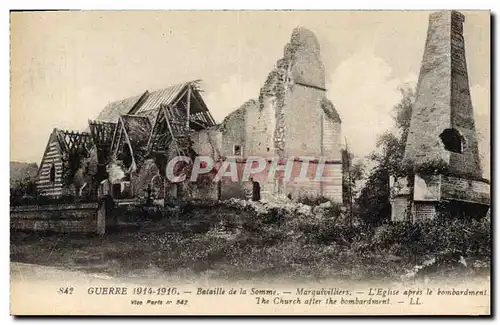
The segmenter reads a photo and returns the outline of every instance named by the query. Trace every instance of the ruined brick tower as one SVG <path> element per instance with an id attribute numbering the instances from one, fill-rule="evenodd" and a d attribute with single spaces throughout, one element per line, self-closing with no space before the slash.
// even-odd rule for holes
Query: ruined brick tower
<path id="1" fill-rule="evenodd" d="M 486 213 L 489 203 L 489 183 L 483 180 L 478 149 L 478 145 L 468 79 L 463 32 L 464 15 L 456 11 L 443 11 L 430 14 L 426 43 L 419 77 L 415 102 L 412 107 L 411 123 L 406 145 L 403 163 L 408 173 L 406 178 L 398 180 L 392 187 L 392 221 L 432 219 L 438 213 L 446 213 L 453 216 L 467 216 L 477 217 Z"/>

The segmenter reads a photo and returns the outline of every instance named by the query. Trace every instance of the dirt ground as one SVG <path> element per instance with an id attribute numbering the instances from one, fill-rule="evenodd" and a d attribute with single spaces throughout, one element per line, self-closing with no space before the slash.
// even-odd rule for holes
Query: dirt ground
<path id="1" fill-rule="evenodd" d="M 364 263 L 373 264 L 369 267 L 365 267 L 333 246 L 304 246 L 300 241 L 287 241 L 279 238 L 263 241 L 252 234 L 242 231 L 236 233 L 232 230 L 191 232 L 182 233 L 167 231 L 159 226 L 150 225 L 141 229 L 127 229 L 103 235 L 11 233 L 11 262 L 26 263 L 54 267 L 66 270 L 115 277 L 169 276 L 182 278 L 239 279 L 246 280 L 268 278 L 296 279 L 327 278 L 346 279 L 367 277 L 371 274 L 385 274 L 387 265 L 376 263 L 382 257 L 370 256 L 364 259 Z M 388 261 L 394 268 L 400 261 Z"/>

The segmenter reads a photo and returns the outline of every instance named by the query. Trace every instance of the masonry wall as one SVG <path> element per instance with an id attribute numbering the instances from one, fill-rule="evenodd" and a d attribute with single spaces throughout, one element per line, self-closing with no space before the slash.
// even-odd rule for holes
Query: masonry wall
<path id="1" fill-rule="evenodd" d="M 243 181 L 243 172 L 245 165 L 245 161 L 240 161 L 236 163 L 237 174 L 237 178 L 238 179 L 234 180 L 230 177 L 223 177 L 221 180 L 221 199 L 237 198 L 242 199 L 250 199 L 251 197 L 252 184 L 249 180 Z"/>
<path id="2" fill-rule="evenodd" d="M 222 138 L 221 154 L 226 157 L 235 155 L 234 150 L 234 146 L 240 146 L 240 156 L 244 156 L 245 152 L 246 132 L 245 128 L 246 124 L 246 116 L 244 108 L 240 108 L 234 112 L 229 115 L 223 123 Z"/>
<path id="3" fill-rule="evenodd" d="M 244 153 L 247 156 L 258 156 L 268 158 L 275 156 L 274 139 L 274 132 L 276 123 L 275 102 L 274 98 L 270 97 L 263 100 L 262 107 L 256 100 L 246 107 L 246 123 L 245 127 L 246 133 L 246 147 Z"/>
<path id="4" fill-rule="evenodd" d="M 105 231 L 105 217 L 106 219 L 105 205 L 96 203 L 82 203 L 80 204 L 66 204 L 25 206 L 11 207 L 10 212 L 10 223 L 11 229 L 27 231 L 50 231 L 68 233 L 74 232 L 83 233 L 96 233 L 103 234 Z"/>
<path id="5" fill-rule="evenodd" d="M 222 151 L 222 147 L 223 139 L 222 141 L 223 134 L 221 131 L 215 128 L 210 128 L 194 133 L 191 137 L 193 150 L 200 156 L 208 156 L 212 157 L 215 161 L 219 160 L 223 154 Z"/>
<path id="6" fill-rule="evenodd" d="M 322 156 L 326 157 L 327 160 L 332 161 L 341 162 L 342 158 L 341 149 L 341 143 L 342 139 L 341 132 L 341 123 L 333 120 L 325 116 L 323 113 L 322 121 L 323 125 L 322 130 L 323 130 L 322 143 Z"/>
<path id="7" fill-rule="evenodd" d="M 407 196 L 400 196 L 393 198 L 391 201 L 391 221 L 396 222 L 400 222 L 409 221 L 408 218 L 409 199 L 411 199 Z"/>
<path id="8" fill-rule="evenodd" d="M 322 118 L 320 106 L 324 91 L 295 84 L 286 94 L 284 111 L 285 139 L 285 156 L 308 156 L 317 157 L 321 155 L 322 139 Z"/>
<path id="9" fill-rule="evenodd" d="M 299 27 L 294 30 L 290 41 L 285 48 L 285 57 L 291 54 L 293 62 L 291 70 L 291 78 L 295 83 L 299 83 L 325 89 L 325 69 L 320 57 L 320 45 L 316 37 L 312 31 L 302 27 Z"/>
<path id="10" fill-rule="evenodd" d="M 464 147 L 463 153 L 450 152 L 450 172 L 456 175 L 478 179 L 482 178 L 482 173 L 478 147 L 478 142 L 475 128 L 473 108 L 470 93 L 465 53 L 465 43 L 463 35 L 463 30 L 464 16 L 457 12 L 452 12 L 451 15 L 451 111 L 451 124 L 455 128 L 465 137 L 466 143 Z"/>
<path id="11" fill-rule="evenodd" d="M 211 183 L 193 184 L 192 185 L 191 192 L 191 196 L 193 199 L 206 200 L 215 200 L 219 199 L 219 195 L 218 184 L 214 182 Z"/>
<path id="12" fill-rule="evenodd" d="M 335 202 L 342 203 L 342 167 L 341 163 L 326 163 L 322 166 L 316 161 L 311 161 L 307 166 L 306 178 L 302 179 L 301 170 L 306 168 L 306 163 L 303 161 L 295 161 L 293 164 L 292 174 L 290 179 L 284 183 L 284 189 L 285 193 L 294 199 L 298 199 L 302 197 L 325 197 L 330 199 Z"/>
<path id="13" fill-rule="evenodd" d="M 431 220 L 435 218 L 437 210 L 436 209 L 436 204 L 433 202 L 415 202 L 413 205 L 413 211 L 414 221 L 420 221 Z"/>
<path id="14" fill-rule="evenodd" d="M 335 202 L 342 203 L 343 198 L 342 193 L 342 162 L 333 162 L 325 164 L 324 170 L 323 174 L 325 178 L 329 178 L 329 181 L 323 181 L 320 185 L 320 190 L 321 196 L 331 199 Z"/>
<path id="15" fill-rule="evenodd" d="M 473 180 L 469 180 L 449 175 L 443 175 L 441 178 L 441 194 L 443 199 L 448 200 L 455 200 L 486 205 L 490 205 L 490 184 L 483 181 Z"/>
<path id="16" fill-rule="evenodd" d="M 321 176 L 332 180 L 326 181 L 315 181 L 316 165 L 312 164 L 308 181 L 297 183 L 292 181 L 287 186 L 287 191 L 295 198 L 302 196 L 323 196 L 342 203 L 342 177 L 341 154 L 341 123 L 333 120 L 325 115 L 321 107 L 321 103 L 326 93 L 322 90 L 295 84 L 287 94 L 284 111 L 284 124 L 286 129 L 285 146 L 285 157 L 312 157 L 317 160 L 325 159 L 324 171 Z M 297 173 L 296 168 L 300 168 L 301 162 L 296 162 L 293 173 Z"/>

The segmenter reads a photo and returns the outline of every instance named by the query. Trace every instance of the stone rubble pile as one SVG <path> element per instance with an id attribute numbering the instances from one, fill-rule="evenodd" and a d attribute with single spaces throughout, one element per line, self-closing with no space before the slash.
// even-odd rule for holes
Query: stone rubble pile
<path id="1" fill-rule="evenodd" d="M 333 204 L 329 201 L 313 207 L 302 203 L 293 201 L 283 196 L 275 196 L 272 200 L 258 201 L 252 201 L 233 198 L 223 201 L 224 204 L 230 207 L 241 209 L 250 209 L 258 215 L 263 215 L 274 209 L 279 209 L 284 215 L 299 215 L 304 217 L 317 218 L 321 218 L 326 217 L 329 210 Z"/>

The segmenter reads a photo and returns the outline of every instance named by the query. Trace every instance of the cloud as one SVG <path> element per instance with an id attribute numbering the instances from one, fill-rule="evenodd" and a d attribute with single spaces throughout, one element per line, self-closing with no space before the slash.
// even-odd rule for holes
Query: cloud
<path id="1" fill-rule="evenodd" d="M 392 68 L 388 63 L 378 56 L 370 49 L 365 49 L 355 53 L 340 63 L 332 74 L 328 86 L 328 95 L 337 109 L 342 119 L 342 135 L 347 138 L 350 148 L 355 155 L 359 157 L 365 156 L 375 149 L 377 137 L 385 131 L 393 128 L 392 112 L 394 105 L 398 103 L 401 98 L 399 87 L 407 83 L 414 87 L 417 77 L 415 73 L 401 79 L 392 77 Z"/>
<path id="2" fill-rule="evenodd" d="M 398 88 L 406 84 L 414 88 L 418 79 L 418 74 L 413 72 L 402 78 L 396 78 L 392 76 L 392 68 L 388 63 L 378 56 L 370 49 L 365 49 L 355 53 L 340 63 L 331 75 L 330 82 L 328 86 L 328 96 L 336 107 L 342 119 L 342 134 L 347 140 L 351 151 L 358 157 L 364 157 L 376 148 L 377 137 L 385 131 L 394 129 L 393 117 L 393 107 L 402 99 Z M 479 148 L 482 164 L 484 177 L 490 178 L 490 88 L 477 84 L 471 87 L 471 93 L 479 142 Z"/>
<path id="3" fill-rule="evenodd" d="M 233 111 L 238 108 L 248 100 L 251 99 L 257 99 L 259 95 L 260 84 L 253 80 L 245 81 L 242 80 L 241 76 L 233 75 L 228 80 L 228 81 L 222 84 L 217 91 L 208 92 L 204 98 L 214 118 L 217 122 L 221 122 L 224 118 L 226 116 Z"/>

